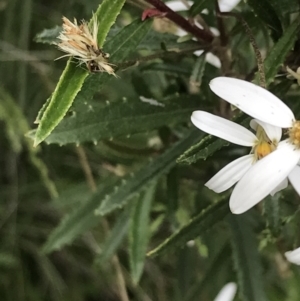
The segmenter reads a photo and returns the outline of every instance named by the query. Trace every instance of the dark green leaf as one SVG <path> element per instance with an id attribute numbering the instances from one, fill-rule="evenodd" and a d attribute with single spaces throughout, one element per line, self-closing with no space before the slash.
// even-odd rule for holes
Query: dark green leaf
<path id="1" fill-rule="evenodd" d="M 190 12 L 191 16 L 195 16 L 200 13 L 203 9 L 210 7 L 213 5 L 213 1 L 209 0 L 195 0 L 194 3 L 190 9 Z"/>
<path id="2" fill-rule="evenodd" d="M 225 146 L 228 146 L 229 144 L 227 141 L 219 139 L 209 135 L 207 135 L 199 142 L 193 146 L 189 149 L 177 159 L 177 163 L 184 164 L 191 164 L 196 162 L 201 159 L 206 160 L 208 156 L 212 154 L 216 151 L 220 149 Z"/>
<path id="3" fill-rule="evenodd" d="M 246 1 L 249 5 L 254 11 L 254 12 L 271 30 L 273 35 L 276 40 L 281 37 L 282 33 L 282 26 L 279 18 L 275 10 L 272 5 L 272 1 L 266 0 L 248 0 Z"/>
<path id="4" fill-rule="evenodd" d="M 123 61 L 131 52 L 135 50 L 149 30 L 151 26 L 151 19 L 143 22 L 140 20 L 136 20 L 124 28 L 117 34 L 106 43 L 103 48 L 105 52 L 110 54 L 110 61 L 116 64 Z M 85 82 L 82 90 L 78 94 L 75 100 L 74 105 L 78 103 L 82 104 L 82 103 L 90 101 L 95 93 L 102 89 L 100 88 L 112 78 L 110 74 L 105 73 L 101 73 L 96 75 L 90 75 Z"/>
<path id="5" fill-rule="evenodd" d="M 95 215 L 94 211 L 99 205 L 102 199 L 111 188 L 114 182 L 111 180 L 106 182 L 112 182 L 108 185 L 104 183 L 99 188 L 94 194 L 91 194 L 88 200 L 82 203 L 71 213 L 65 216 L 57 227 L 53 230 L 43 248 L 43 252 L 49 253 L 53 251 L 61 248 L 65 245 L 72 243 L 74 239 L 84 232 L 96 225 L 100 220 L 101 217 Z"/>
<path id="6" fill-rule="evenodd" d="M 96 141 L 134 134 L 155 129 L 165 125 L 170 125 L 186 121 L 194 110 L 199 106 L 199 97 L 193 97 L 177 96 L 161 103 L 154 105 L 140 101 L 124 101 L 121 103 L 116 102 L 102 106 L 97 105 L 89 106 L 88 112 L 82 110 L 75 113 L 70 117 L 65 118 L 45 140 L 48 143 L 57 143 L 61 145 L 69 143 L 80 143 L 86 141 Z"/>
<path id="7" fill-rule="evenodd" d="M 212 205 L 195 217 L 184 227 L 173 234 L 157 247 L 149 252 L 147 255 L 153 257 L 164 254 L 169 251 L 174 250 L 181 247 L 190 240 L 194 239 L 199 236 L 206 231 L 210 230 L 214 226 L 219 222 L 222 221 L 229 212 L 228 201 L 227 197 L 217 203 Z"/>
<path id="8" fill-rule="evenodd" d="M 262 269 L 258 252 L 258 246 L 254 236 L 253 230 L 249 222 L 247 213 L 240 216 L 230 215 L 229 220 L 232 236 L 232 243 L 234 263 L 238 278 L 240 296 L 242 300 L 249 301 L 256 301 L 258 300 L 263 301 L 267 300 L 263 288 Z"/>
<path id="9" fill-rule="evenodd" d="M 43 141 L 53 130 L 63 118 L 72 104 L 76 96 L 81 89 L 84 82 L 88 75 L 88 73 L 85 69 L 79 68 L 69 59 L 66 67 L 60 78 L 55 90 L 52 95 L 51 99 L 41 118 L 36 134 L 34 144 L 37 145 Z M 98 9 L 94 16 L 99 20 L 98 42 L 101 47 L 111 26 L 113 24 L 123 5 L 126 0 L 104 0 Z"/>
<path id="10" fill-rule="evenodd" d="M 151 181 L 156 179 L 169 170 L 176 164 L 176 158 L 185 150 L 198 140 L 199 135 L 199 131 L 195 129 L 191 129 L 188 133 L 183 139 L 176 143 L 172 146 L 163 154 L 143 167 L 136 173 L 126 177 L 120 181 L 120 182 L 106 197 L 103 201 L 100 206 L 96 211 L 96 214 L 104 215 L 116 209 L 125 205 L 128 200 L 138 193 Z"/>

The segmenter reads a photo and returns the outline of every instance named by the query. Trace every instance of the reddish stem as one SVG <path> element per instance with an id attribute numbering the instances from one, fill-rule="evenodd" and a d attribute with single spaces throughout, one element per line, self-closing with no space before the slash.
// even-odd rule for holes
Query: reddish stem
<path id="1" fill-rule="evenodd" d="M 172 21 L 180 27 L 193 35 L 199 40 L 200 40 L 211 43 L 214 38 L 214 36 L 209 32 L 189 23 L 186 19 L 172 10 L 167 6 L 160 0 L 144 0 L 147 2 L 151 4 L 163 13 L 166 13 L 166 17 Z"/>

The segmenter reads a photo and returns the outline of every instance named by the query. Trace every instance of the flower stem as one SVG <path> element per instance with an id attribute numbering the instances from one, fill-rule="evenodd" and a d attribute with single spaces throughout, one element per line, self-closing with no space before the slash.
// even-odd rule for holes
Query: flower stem
<path id="1" fill-rule="evenodd" d="M 263 60 L 258 46 L 256 42 L 253 34 L 248 24 L 244 19 L 243 17 L 235 13 L 227 12 L 218 13 L 221 15 L 219 16 L 228 17 L 234 17 L 241 23 L 245 30 L 251 44 L 254 50 L 257 62 L 260 86 L 264 88 L 266 88 L 266 82 L 264 68 Z"/>
<path id="2" fill-rule="evenodd" d="M 116 273 L 116 285 L 118 290 L 119 298 L 120 301 L 129 301 L 129 298 L 127 293 L 125 279 L 123 275 L 122 268 L 118 258 L 117 255 L 113 255 L 111 261 Z M 97 188 L 96 183 L 93 176 L 92 171 L 87 158 L 85 151 L 82 146 L 75 147 L 79 160 L 81 166 L 85 175 L 88 184 L 91 190 L 91 191 L 95 192 Z M 102 226 L 106 237 L 110 233 L 110 228 L 108 222 L 105 218 L 101 219 Z"/>
<path id="3" fill-rule="evenodd" d="M 172 10 L 160 0 L 144 0 L 147 2 L 151 4 L 163 13 L 166 13 L 166 17 L 172 21 L 180 27 L 193 35 L 199 40 L 205 41 L 206 42 L 211 43 L 214 38 L 214 36 L 209 32 L 189 23 L 186 19 Z"/>

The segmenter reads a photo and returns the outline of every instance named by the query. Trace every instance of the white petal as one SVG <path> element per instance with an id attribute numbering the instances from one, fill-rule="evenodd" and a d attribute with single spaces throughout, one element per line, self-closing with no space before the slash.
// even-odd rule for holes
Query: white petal
<path id="1" fill-rule="evenodd" d="M 291 171 L 296 165 L 300 157 L 300 150 L 295 150 L 293 146 L 286 141 L 282 141 L 276 150 L 262 159 L 252 166 L 246 174 L 242 178 L 235 187 L 230 199 L 230 207 L 232 212 L 236 214 L 243 213 L 255 205 L 265 197 L 288 176 Z"/>
<path id="2" fill-rule="evenodd" d="M 300 194 L 300 167 L 297 165 L 291 172 L 288 177 L 289 180 L 294 188 L 298 194 L 299 196 Z"/>
<path id="3" fill-rule="evenodd" d="M 270 192 L 270 195 L 273 196 L 278 192 L 284 189 L 288 186 L 288 182 L 287 178 L 285 179 L 276 187 Z"/>
<path id="4" fill-rule="evenodd" d="M 170 1 L 165 3 L 169 8 L 175 11 L 181 11 L 188 10 L 188 7 L 182 3 L 183 2 L 176 0 L 178 1 Z M 189 3 L 190 7 L 193 3 L 194 2 L 188 1 L 188 5 Z"/>
<path id="5" fill-rule="evenodd" d="M 282 132 L 281 128 L 279 127 L 274 126 L 264 122 L 256 119 L 252 119 L 250 122 L 250 125 L 252 129 L 256 130 L 258 124 L 263 128 L 266 133 L 268 137 L 271 141 L 275 141 L 279 142 L 281 140 Z"/>
<path id="6" fill-rule="evenodd" d="M 293 112 L 278 98 L 270 92 L 263 88 L 246 81 L 238 79 L 223 77 L 214 78 L 210 83 L 210 87 L 212 91 L 220 97 L 237 107 L 242 111 L 254 118 L 258 119 L 275 126 L 283 128 L 288 128 L 292 126 L 292 123 L 295 118 Z"/>
<path id="7" fill-rule="evenodd" d="M 219 5 L 221 13 L 222 12 L 226 12 L 224 11 L 228 12 L 232 10 L 240 1 L 241 0 L 219 0 Z"/>
<path id="8" fill-rule="evenodd" d="M 251 154 L 252 155 L 247 155 L 239 158 L 233 161 L 227 165 L 222 169 L 212 178 L 204 185 L 207 186 L 207 187 L 217 193 L 223 192 L 224 191 L 228 189 L 241 179 L 245 173 L 249 170 L 252 165 L 253 159 L 253 155 Z"/>
<path id="9" fill-rule="evenodd" d="M 237 286 L 236 283 L 232 282 L 227 284 L 221 289 L 221 290 L 217 296 L 214 300 L 215 301 L 232 301 L 234 298 L 237 290 Z"/>
<path id="10" fill-rule="evenodd" d="M 290 262 L 295 264 L 300 265 L 300 248 L 299 248 L 295 249 L 296 250 L 286 252 L 285 255 L 288 261 L 290 261 Z"/>
<path id="11" fill-rule="evenodd" d="M 223 139 L 238 145 L 246 146 L 250 146 L 252 147 L 257 139 L 255 135 L 244 127 L 226 119 L 217 116 L 204 111 L 193 111 L 191 118 L 192 123 L 201 130 L 205 132 Z"/>

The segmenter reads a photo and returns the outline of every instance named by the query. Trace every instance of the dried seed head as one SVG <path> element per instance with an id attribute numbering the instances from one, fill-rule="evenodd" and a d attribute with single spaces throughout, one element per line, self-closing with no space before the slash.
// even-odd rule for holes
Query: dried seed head
<path id="1" fill-rule="evenodd" d="M 96 18 L 93 19 L 92 26 L 90 26 L 83 20 L 79 26 L 75 18 L 73 23 L 65 17 L 63 17 L 63 29 L 58 37 L 60 41 L 57 45 L 59 49 L 67 54 L 61 57 L 72 56 L 78 60 L 82 63 L 85 63 L 90 72 L 106 72 L 115 76 L 114 70 L 111 66 L 107 61 L 110 55 L 106 53 L 98 46 L 97 39 L 98 27 L 98 23 Z"/>

